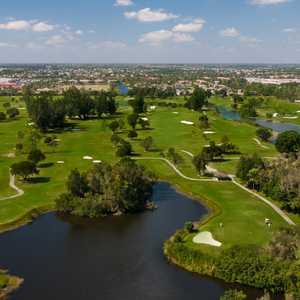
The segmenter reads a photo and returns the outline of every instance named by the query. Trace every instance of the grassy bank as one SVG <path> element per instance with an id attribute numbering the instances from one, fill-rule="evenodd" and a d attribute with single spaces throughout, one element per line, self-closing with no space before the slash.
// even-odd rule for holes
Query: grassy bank
<path id="1" fill-rule="evenodd" d="M 19 288 L 22 283 L 23 283 L 23 279 L 13 276 L 9 275 L 6 271 L 0 270 L 0 299 L 6 299 L 7 296 L 14 291 Z"/>

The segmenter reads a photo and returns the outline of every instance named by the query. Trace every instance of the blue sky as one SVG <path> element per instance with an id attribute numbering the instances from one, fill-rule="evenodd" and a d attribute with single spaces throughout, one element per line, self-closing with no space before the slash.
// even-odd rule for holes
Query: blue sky
<path id="1" fill-rule="evenodd" d="M 113 63 L 300 63 L 300 0 L 132 0 L 53 0 L 49 1 L 33 0 L 18 0 L 16 1 L 6 1 L 1 4 L 0 17 L 0 63 L 44 62 Z"/>

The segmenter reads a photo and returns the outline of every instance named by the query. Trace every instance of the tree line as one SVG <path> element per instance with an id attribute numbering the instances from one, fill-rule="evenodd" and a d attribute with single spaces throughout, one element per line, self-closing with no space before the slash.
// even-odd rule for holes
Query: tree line
<path id="1" fill-rule="evenodd" d="M 25 102 L 29 116 L 31 119 L 40 130 L 45 131 L 52 129 L 62 128 L 64 126 L 66 117 L 73 118 L 79 118 L 83 120 L 93 117 L 101 118 L 105 115 L 114 115 L 117 111 L 117 105 L 113 93 L 107 92 L 91 93 L 72 87 L 63 93 L 62 97 L 58 97 L 51 93 L 42 93 L 39 95 L 33 95 L 30 91 L 24 92 L 23 99 Z"/>

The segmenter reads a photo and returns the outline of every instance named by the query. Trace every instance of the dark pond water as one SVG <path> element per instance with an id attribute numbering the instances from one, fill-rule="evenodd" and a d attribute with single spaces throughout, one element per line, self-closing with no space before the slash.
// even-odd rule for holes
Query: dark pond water
<path id="1" fill-rule="evenodd" d="M 270 121 L 262 119 L 253 119 L 253 120 L 256 124 L 273 130 L 277 132 L 282 132 L 290 130 L 294 130 L 300 133 L 300 125 L 285 123 Z M 217 111 L 221 114 L 224 119 L 237 121 L 241 120 L 241 118 L 240 114 L 236 111 L 228 110 L 226 107 L 222 106 L 217 106 Z"/>
<path id="2" fill-rule="evenodd" d="M 91 222 L 86 220 L 70 219 L 62 219 L 53 214 L 44 215 L 32 224 L 8 233 L 0 235 L 0 261 L 2 267 L 9 268 L 11 272 L 25 278 L 24 285 L 10 297 L 14 300 L 92 300 L 96 299 L 107 300 L 148 300 L 152 299 L 171 300 L 195 299 L 212 300 L 217 300 L 228 286 L 221 282 L 191 274 L 167 263 L 162 252 L 163 242 L 188 220 L 197 220 L 208 212 L 206 208 L 194 201 L 178 193 L 169 185 L 165 183 L 156 184 L 154 197 L 159 207 L 156 211 L 133 216 L 111 217 Z M 249 299 L 255 299 L 258 294 L 258 290 L 246 290 L 250 295 Z"/>

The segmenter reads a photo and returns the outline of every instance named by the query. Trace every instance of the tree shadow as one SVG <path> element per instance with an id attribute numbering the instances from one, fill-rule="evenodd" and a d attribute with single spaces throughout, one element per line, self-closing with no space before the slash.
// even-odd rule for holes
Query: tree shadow
<path id="1" fill-rule="evenodd" d="M 27 181 L 28 183 L 33 184 L 46 183 L 50 182 L 50 177 L 32 177 L 34 178 L 29 178 Z"/>
<path id="2" fill-rule="evenodd" d="M 52 162 L 48 162 L 50 163 L 42 163 L 37 166 L 40 168 L 48 168 L 54 165 L 54 163 Z"/>

